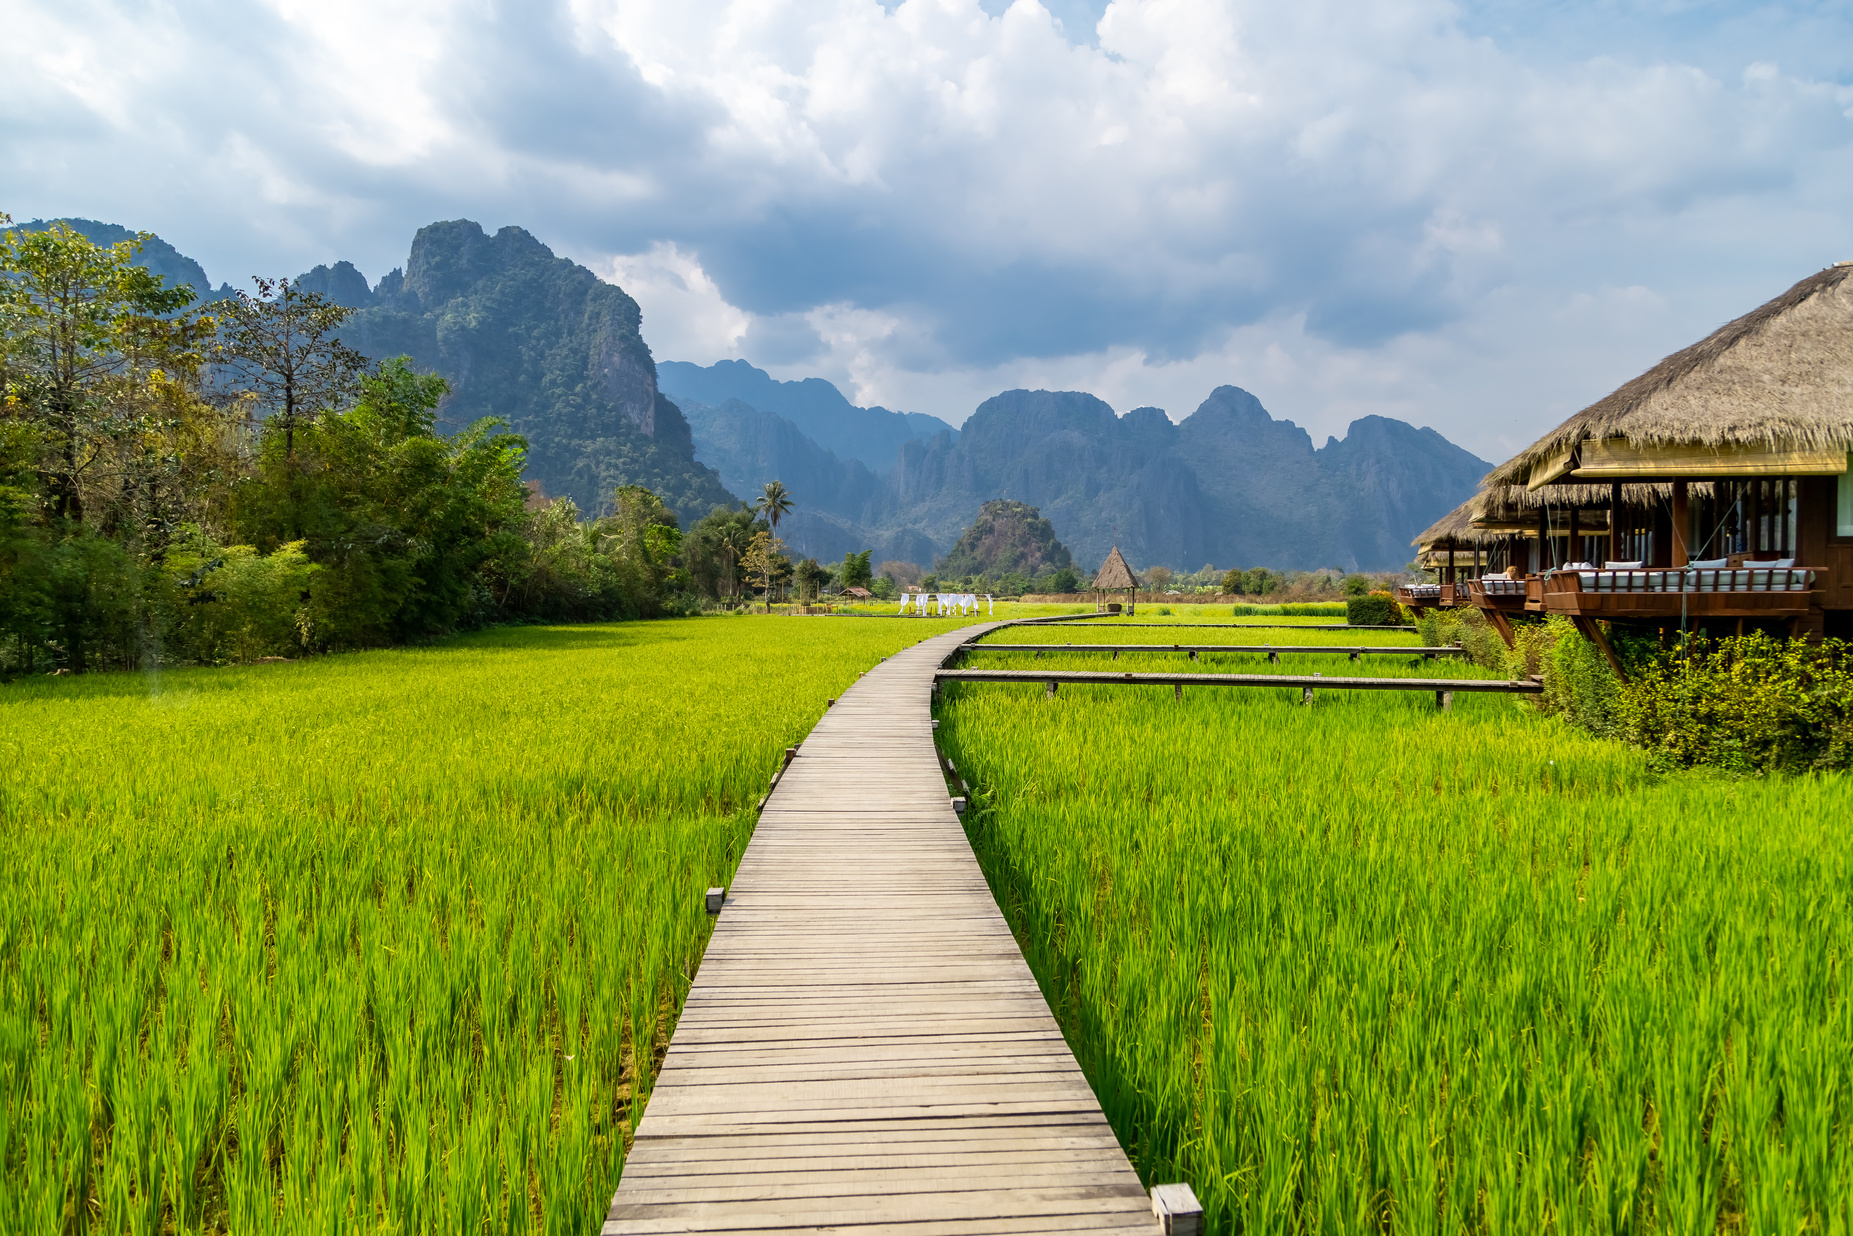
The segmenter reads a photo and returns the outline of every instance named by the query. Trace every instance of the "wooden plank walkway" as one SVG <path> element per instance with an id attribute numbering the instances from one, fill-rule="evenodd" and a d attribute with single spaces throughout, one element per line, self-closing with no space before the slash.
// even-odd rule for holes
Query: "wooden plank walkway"
<path id="1" fill-rule="evenodd" d="M 935 637 L 890 658 L 854 684 L 816 726 L 768 798 L 680 1018 L 602 1232 L 606 1233 L 814 1231 L 905 1234 L 1157 1231 L 1151 1202 L 1110 1129 L 990 894 L 954 810 L 933 742 L 928 697 L 942 660 L 989 624 Z"/>

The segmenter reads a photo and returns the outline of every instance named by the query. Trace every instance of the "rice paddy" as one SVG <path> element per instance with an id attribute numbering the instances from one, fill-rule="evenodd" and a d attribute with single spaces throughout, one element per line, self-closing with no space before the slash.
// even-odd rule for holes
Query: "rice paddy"
<path id="1" fill-rule="evenodd" d="M 439 647 L 260 667 L 19 682 L 0 688 L 0 1227 L 9 1232 L 596 1231 L 708 932 L 701 890 L 728 882 L 778 757 L 862 669 L 955 620 L 839 621 L 771 617 L 494 632 Z M 1506 698 L 1464 695 L 1443 715 L 1425 694 L 1328 692 L 1305 708 L 1294 689 L 1121 687 L 948 686 L 940 742 L 977 790 L 966 824 L 995 893 L 1110 1120 L 1148 1182 L 1189 1181 L 1216 1232 L 1853 1231 L 1853 1035 L 1844 976 L 1853 935 L 1853 784 L 1843 777 L 1765 783 L 1652 777 L 1636 750 L 1583 736 Z M 993 642 L 1415 644 L 1413 633 L 1157 627 L 1180 617 L 1140 612 L 1151 627 L 1005 630 Z M 1458 660 L 1142 653 L 1138 669 L 1480 677 Z M 1104 653 L 986 654 L 995 668 L 1102 668 Z"/>
<path id="2" fill-rule="evenodd" d="M 1853 1031 L 1845 980 L 1853 932 L 1853 785 L 1845 778 L 1762 783 L 1653 778 L 1636 750 L 1584 736 L 1505 698 L 1464 696 L 1444 715 L 1420 694 L 1331 692 L 1305 708 L 1294 691 L 1072 687 L 1047 700 L 1036 686 L 950 685 L 941 706 L 941 743 L 977 791 L 967 830 L 1035 974 L 1118 1134 L 1148 1183 L 1189 1181 L 1214 1232 L 1843 1232 L 1853 1229 Z M 1103 655 L 986 655 L 985 668 L 1094 668 Z M 1377 658 L 1341 672 L 1482 675 L 1470 665 Z M 998 640 L 1131 642 L 1128 628 L 1059 636 L 1047 628 Z M 1359 642 L 1335 632 L 1270 632 L 1270 641 Z"/>
<path id="3" fill-rule="evenodd" d="M 805 735 L 830 698 L 886 654 L 957 624 L 755 618 L 493 632 L 440 647 L 256 667 L 12 682 L 0 695 L 0 1232 L 595 1232 L 616 1185 L 626 1145 L 709 930 L 702 890 L 727 883 L 781 749 Z"/>

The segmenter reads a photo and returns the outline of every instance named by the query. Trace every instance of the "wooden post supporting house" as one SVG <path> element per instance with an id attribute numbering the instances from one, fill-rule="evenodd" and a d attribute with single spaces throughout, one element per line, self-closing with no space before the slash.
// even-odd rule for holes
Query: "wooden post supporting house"
<path id="1" fill-rule="evenodd" d="M 1671 565 L 1676 568 L 1684 567 L 1689 562 L 1687 540 L 1690 528 L 1690 515 L 1688 481 L 1682 477 L 1672 481 L 1671 534 Z"/>

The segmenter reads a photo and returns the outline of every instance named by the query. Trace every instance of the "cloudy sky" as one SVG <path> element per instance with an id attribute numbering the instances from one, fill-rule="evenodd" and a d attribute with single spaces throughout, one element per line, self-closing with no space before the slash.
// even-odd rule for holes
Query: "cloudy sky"
<path id="1" fill-rule="evenodd" d="M 19 218 L 75 214 L 157 231 L 222 281 L 351 259 L 373 280 L 403 260 L 416 227 L 442 217 L 521 226 L 635 294 L 658 359 L 746 358 L 782 377 L 827 376 L 858 402 L 931 412 L 959 423 L 983 397 L 1013 386 L 1093 390 L 1121 410 L 1154 403 L 1181 420 L 1216 384 L 1238 384 L 1321 438 L 1372 412 L 1430 425 L 1493 460 L 1658 359 L 1822 266 L 1853 257 L 1853 0 L 1756 4 L 1677 0 L 1519 2 L 1163 0 L 543 0 L 183 0 L 179 3 L 0 0 L 0 208 Z"/>

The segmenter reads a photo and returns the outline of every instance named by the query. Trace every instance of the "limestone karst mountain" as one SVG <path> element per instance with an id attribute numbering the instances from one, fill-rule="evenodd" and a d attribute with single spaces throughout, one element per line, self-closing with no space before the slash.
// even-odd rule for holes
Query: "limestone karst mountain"
<path id="1" fill-rule="evenodd" d="M 528 475 L 551 496 L 570 496 L 586 511 L 600 510 L 621 484 L 643 484 L 659 493 L 685 524 L 734 499 L 713 470 L 696 461 L 690 429 L 678 408 L 659 393 L 653 359 L 641 336 L 642 313 L 633 298 L 583 267 L 560 257 L 520 227 L 504 227 L 491 237 L 475 222 L 460 220 L 430 224 L 416 233 L 405 268 L 388 273 L 363 297 L 364 280 L 345 262 L 306 273 L 302 282 L 358 309 L 343 339 L 370 357 L 409 354 L 417 367 L 442 374 L 453 388 L 440 413 L 455 425 L 492 415 L 503 417 L 530 442 Z"/>
<path id="2" fill-rule="evenodd" d="M 1383 417 L 1365 417 L 1319 447 L 1292 421 L 1275 419 L 1247 390 L 1223 385 L 1180 422 L 1149 406 L 1120 414 L 1086 393 L 1014 390 L 986 399 L 958 431 L 932 416 L 856 406 L 825 380 L 779 381 L 744 361 L 655 363 L 642 337 L 643 312 L 630 296 L 513 226 L 490 235 L 472 221 L 434 222 L 417 232 L 406 265 L 372 284 L 348 261 L 320 265 L 299 277 L 301 285 L 357 310 L 345 340 L 374 358 L 404 354 L 453 383 L 441 416 L 452 426 L 499 415 L 530 440 L 529 474 L 548 494 L 572 496 L 587 511 L 600 510 L 620 484 L 644 484 L 660 493 L 686 523 L 780 478 L 799 500 L 780 532 L 798 553 L 830 560 L 860 549 L 925 565 L 951 548 L 983 503 L 1004 498 L 1036 506 L 1083 570 L 1092 569 L 1116 541 L 1136 565 L 1396 568 L 1409 561 L 1409 538 L 1472 493 L 1490 466 L 1432 431 Z M 143 251 L 149 268 L 204 291 L 210 286 L 199 264 L 156 238 Z M 98 241 L 127 239 L 132 233 L 113 224 L 73 220 Z"/>

